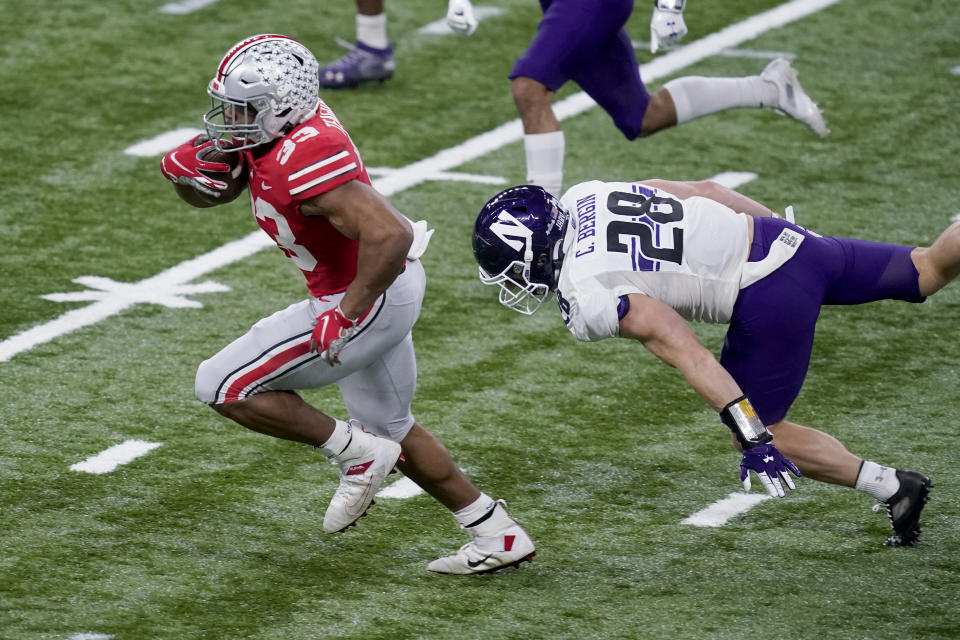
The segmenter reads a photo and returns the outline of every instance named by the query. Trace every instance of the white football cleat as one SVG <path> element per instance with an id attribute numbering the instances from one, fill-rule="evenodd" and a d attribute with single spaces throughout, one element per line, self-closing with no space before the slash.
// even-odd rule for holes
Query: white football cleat
<path id="1" fill-rule="evenodd" d="M 351 438 L 346 448 L 339 455 L 330 457 L 331 462 L 339 465 L 341 472 L 340 482 L 324 516 L 323 527 L 325 532 L 331 533 L 344 530 L 365 514 L 382 482 L 393 469 L 401 453 L 401 445 L 386 438 L 376 436 L 366 431 L 356 421 L 350 420 Z"/>
<path id="2" fill-rule="evenodd" d="M 513 566 L 518 566 L 523 562 L 530 562 L 535 554 L 535 546 L 528 534 L 507 514 L 504 500 L 498 500 L 491 516 L 487 521 L 476 527 L 463 527 L 464 531 L 471 535 L 472 540 L 461 547 L 456 554 L 429 562 L 427 570 L 438 573 L 463 575 L 487 573 Z M 491 534 L 481 536 L 477 533 Z"/>
<path id="3" fill-rule="evenodd" d="M 786 58 L 777 58 L 766 66 L 761 75 L 763 79 L 774 84 L 778 91 L 778 104 L 773 108 L 779 113 L 793 118 L 803 123 L 820 138 L 825 137 L 829 132 L 826 122 L 821 111 L 815 102 L 805 93 L 798 80 L 798 73 Z"/>

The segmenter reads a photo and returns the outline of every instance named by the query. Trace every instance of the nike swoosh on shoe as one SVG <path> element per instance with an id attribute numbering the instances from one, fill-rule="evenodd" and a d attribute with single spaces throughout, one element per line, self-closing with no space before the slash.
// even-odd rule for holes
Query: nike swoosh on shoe
<path id="1" fill-rule="evenodd" d="M 472 570 L 480 566 L 484 563 L 490 558 L 492 557 L 492 553 L 479 560 L 475 562 L 467 560 L 467 564 Z"/>

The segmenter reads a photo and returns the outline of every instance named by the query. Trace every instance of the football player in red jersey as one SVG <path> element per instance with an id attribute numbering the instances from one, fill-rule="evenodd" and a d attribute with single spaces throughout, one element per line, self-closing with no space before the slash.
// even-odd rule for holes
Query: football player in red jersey
<path id="1" fill-rule="evenodd" d="M 395 466 L 448 508 L 471 538 L 456 554 L 432 561 L 427 569 L 442 573 L 481 573 L 517 564 L 534 556 L 534 543 L 499 502 L 480 492 L 458 468 L 441 442 L 415 420 L 410 410 L 417 374 L 411 330 L 420 312 L 426 280 L 420 258 L 430 237 L 424 222 L 413 224 L 372 187 L 360 155 L 342 124 L 318 96 L 317 62 L 312 53 L 297 41 L 283 35 L 261 34 L 240 41 L 227 52 L 207 88 L 213 105 L 204 117 L 207 136 L 172 151 L 164 161 L 164 176 L 183 185 L 197 179 L 197 188 L 215 191 L 220 182 L 201 179 L 209 164 L 202 160 L 206 147 L 243 154 L 254 215 L 258 224 L 302 271 L 311 297 L 259 321 L 247 332 L 200 365 L 196 379 L 196 396 L 225 416 L 254 431 L 315 446 L 340 468 L 340 483 L 324 517 L 324 531 L 343 531 L 366 512 L 383 480 Z M 338 385 L 352 420 L 337 420 L 305 402 L 296 392 L 333 383 Z"/>

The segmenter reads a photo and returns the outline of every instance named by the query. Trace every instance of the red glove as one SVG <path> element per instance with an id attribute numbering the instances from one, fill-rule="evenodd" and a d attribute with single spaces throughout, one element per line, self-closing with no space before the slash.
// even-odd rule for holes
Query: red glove
<path id="1" fill-rule="evenodd" d="M 221 173 L 230 172 L 231 168 L 228 164 L 208 162 L 203 160 L 204 155 L 214 148 L 212 143 L 204 134 L 200 134 L 186 143 L 167 153 L 163 158 L 161 164 L 161 172 L 172 182 L 190 186 L 211 197 L 218 198 L 228 187 L 227 183 L 210 177 L 207 173 Z"/>
<path id="2" fill-rule="evenodd" d="M 363 314 L 358 318 L 352 321 L 344 315 L 339 305 L 321 314 L 317 319 L 310 342 L 310 351 L 318 351 L 322 359 L 330 365 L 339 364 L 339 353 L 350 338 L 356 332 L 360 322 L 367 313 Z"/>

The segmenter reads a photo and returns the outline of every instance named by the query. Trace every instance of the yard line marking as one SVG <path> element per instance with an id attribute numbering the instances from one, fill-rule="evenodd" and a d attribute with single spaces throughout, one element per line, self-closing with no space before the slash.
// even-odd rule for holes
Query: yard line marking
<path id="1" fill-rule="evenodd" d="M 731 493 L 727 497 L 716 502 L 704 509 L 695 513 L 680 523 L 703 527 L 721 527 L 730 519 L 747 511 L 761 502 L 770 499 L 769 495 L 757 493 Z"/>
<path id="2" fill-rule="evenodd" d="M 218 2 L 220 0 L 179 0 L 181 1 L 168 3 L 158 8 L 157 12 L 174 15 L 183 15 L 188 14 Z"/>
<path id="3" fill-rule="evenodd" d="M 97 633 L 86 632 L 75 634 L 66 640 L 109 640 L 115 637 L 111 634 L 103 634 Z"/>
<path id="4" fill-rule="evenodd" d="M 733 48 L 717 52 L 717 56 L 737 58 L 760 59 L 765 59 L 772 60 L 778 58 L 785 58 L 792 61 L 796 58 L 796 54 L 792 52 L 765 50 L 756 50 L 744 48 Z"/>
<path id="5" fill-rule="evenodd" d="M 720 51 L 716 55 L 724 57 L 756 59 L 767 59 L 771 60 L 782 57 L 791 60 L 796 59 L 796 53 L 785 51 L 763 50 L 758 50 L 746 48 L 733 48 Z M 631 40 L 634 49 L 641 50 L 648 50 L 650 45 L 649 41 L 637 40 Z"/>
<path id="6" fill-rule="evenodd" d="M 404 499 L 411 498 L 424 493 L 423 489 L 408 477 L 404 476 L 383 488 L 376 494 L 376 498 L 393 498 Z"/>
<path id="7" fill-rule="evenodd" d="M 446 18 L 441 18 L 425 25 L 418 30 L 419 33 L 429 35 L 460 35 L 453 31 L 447 23 Z M 505 13 L 503 8 L 491 6 L 474 6 L 474 16 L 478 22 L 482 22 L 487 19 Z"/>
<path id="8" fill-rule="evenodd" d="M 951 73 L 955 74 L 956 75 L 960 75 L 960 66 L 956 66 L 951 69 Z"/>
<path id="9" fill-rule="evenodd" d="M 668 75 L 727 49 L 838 3 L 843 0 L 792 0 L 775 8 L 749 18 L 667 54 L 640 68 L 648 82 Z M 522 125 L 518 118 L 424 159 L 395 170 L 376 182 L 375 186 L 384 196 L 388 197 L 424 182 L 428 176 L 435 176 L 522 139 Z M 0 342 L 0 362 L 7 361 L 15 355 L 64 334 L 100 321 L 125 309 L 140 300 L 104 296 L 91 306 L 71 311 L 45 324 L 34 327 Z M 258 230 L 211 252 L 180 264 L 160 275 L 175 272 L 183 279 L 168 284 L 183 285 L 199 275 L 247 257 L 272 244 L 269 238 Z M 594 106 L 595 102 L 581 91 L 553 105 L 557 118 L 563 120 L 583 112 Z M 230 246 L 242 246 L 243 250 L 233 250 L 228 259 L 211 268 L 196 269 L 205 259 Z M 134 285 L 144 285 L 153 279 L 147 279 Z M 88 292 L 75 292 L 79 296 L 94 294 Z"/>
<path id="10" fill-rule="evenodd" d="M 171 150 L 190 140 L 198 134 L 204 133 L 202 130 L 194 128 L 180 128 L 160 134 L 152 138 L 142 141 L 124 149 L 124 154 L 140 157 L 149 157 L 159 155 Z"/>
<path id="11" fill-rule="evenodd" d="M 117 283 L 109 279 L 90 276 L 77 278 L 73 281 L 94 286 L 100 291 L 83 291 L 48 295 L 44 298 L 60 301 L 97 300 L 94 304 L 67 312 L 50 322 L 29 329 L 0 342 L 0 362 L 8 361 L 16 354 L 83 327 L 97 323 L 138 303 L 153 303 L 171 307 L 200 307 L 201 303 L 182 297 L 187 294 L 228 291 L 229 287 L 210 281 L 193 284 L 185 284 L 201 275 L 245 258 L 272 244 L 270 237 L 258 230 L 238 240 L 233 241 L 207 253 L 181 263 L 154 276 L 135 283 Z"/>
<path id="12" fill-rule="evenodd" d="M 479 174 L 444 171 L 425 176 L 425 180 L 438 181 L 454 181 L 494 185 L 503 185 L 508 183 L 507 177 Z M 386 167 L 367 167 L 367 171 L 376 187 L 378 182 L 372 178 L 380 178 L 395 173 L 398 169 Z"/>
<path id="13" fill-rule="evenodd" d="M 160 446 L 163 443 L 156 443 L 139 440 L 128 440 L 120 444 L 112 446 L 96 455 L 88 458 L 82 462 L 73 465 L 69 468 L 74 471 L 101 474 L 111 472 L 121 465 L 126 464 Z"/>

